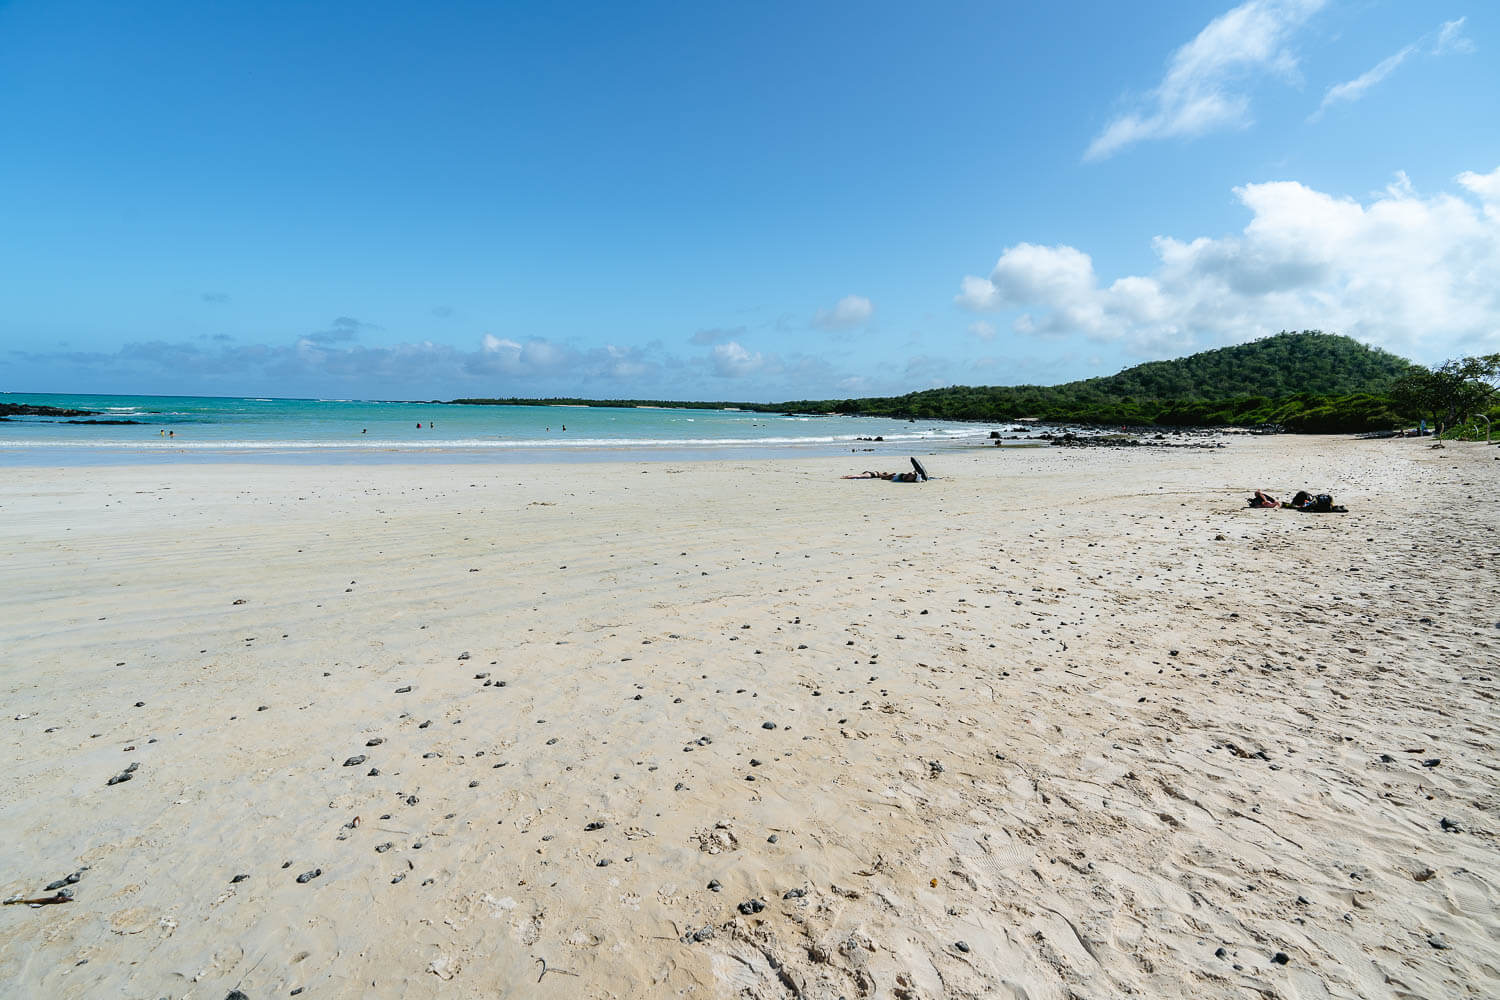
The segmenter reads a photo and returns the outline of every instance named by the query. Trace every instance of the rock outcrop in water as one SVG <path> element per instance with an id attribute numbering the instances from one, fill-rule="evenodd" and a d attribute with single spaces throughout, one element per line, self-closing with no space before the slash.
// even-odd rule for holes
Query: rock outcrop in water
<path id="1" fill-rule="evenodd" d="M 40 416 L 73 417 L 92 416 L 97 415 L 98 411 L 84 410 L 54 407 L 43 405 L 0 403 L 0 419 L 7 419 L 13 416 Z"/>

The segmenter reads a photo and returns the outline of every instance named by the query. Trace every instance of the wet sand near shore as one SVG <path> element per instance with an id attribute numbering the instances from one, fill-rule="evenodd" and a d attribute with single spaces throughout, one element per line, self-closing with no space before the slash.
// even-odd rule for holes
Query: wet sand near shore
<path id="1" fill-rule="evenodd" d="M 1489 997 L 1500 992 L 1500 854 L 1496 847 L 1500 648 L 1500 451 L 1475 444 L 1247 436 L 1220 450 L 981 449 L 931 458 L 929 484 L 842 481 L 869 458 L 550 466 L 158 466 L 11 470 L 0 485 L 0 691 L 4 691 L 1 894 L 35 898 L 74 874 L 71 903 L 0 909 L 0 995 L 23 997 L 517 997 Z M 1253 488 L 1288 494 L 1303 486 L 1333 493 L 1347 516 L 1247 509 Z"/>

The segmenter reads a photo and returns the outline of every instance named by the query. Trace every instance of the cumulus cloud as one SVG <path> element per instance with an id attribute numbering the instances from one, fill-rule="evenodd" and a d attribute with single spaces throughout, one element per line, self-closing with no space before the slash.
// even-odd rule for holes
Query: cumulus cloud
<path id="1" fill-rule="evenodd" d="M 761 353 L 748 351 L 736 341 L 730 341 L 715 346 L 711 354 L 712 368 L 714 374 L 721 377 L 740 377 L 761 372 L 767 367 L 767 360 Z"/>
<path id="2" fill-rule="evenodd" d="M 1197 136 L 1214 130 L 1237 127 L 1249 124 L 1249 99 L 1245 85 L 1262 76 L 1294 78 L 1297 63 L 1286 44 L 1291 35 L 1324 4 L 1324 0 L 1249 0 L 1214 19 L 1192 40 L 1173 54 L 1163 79 L 1138 108 L 1115 118 L 1093 139 L 1085 154 L 1085 160 L 1102 160 L 1136 142 L 1153 139 Z"/>
<path id="3" fill-rule="evenodd" d="M 1017 332 L 1042 336 L 1082 335 L 1101 341 L 1121 341 L 1142 355 L 1161 356 L 1208 344 L 1236 342 L 1286 329 L 1315 328 L 1344 333 L 1392 349 L 1434 359 L 1457 353 L 1500 350 L 1500 168 L 1486 174 L 1463 172 L 1456 181 L 1473 199 L 1444 193 L 1424 198 L 1403 177 L 1366 203 L 1313 190 L 1295 181 L 1248 184 L 1234 191 L 1252 217 L 1239 235 L 1181 240 L 1161 235 L 1152 242 L 1158 263 L 1152 272 L 1102 283 L 1088 254 L 1074 247 L 1020 243 L 1005 250 L 988 278 L 965 276 L 955 301 L 972 310 L 1026 309 L 1012 323 Z"/>
<path id="4" fill-rule="evenodd" d="M 812 320 L 812 326 L 829 331 L 846 330 L 866 323 L 873 315 L 873 304 L 868 298 L 850 294 L 839 300 L 832 309 L 818 309 Z"/>
<path id="5" fill-rule="evenodd" d="M 1367 92 L 1385 79 L 1410 57 L 1424 51 L 1431 55 L 1441 55 L 1451 52 L 1473 52 L 1473 43 L 1461 33 L 1465 17 L 1445 23 L 1435 31 L 1393 53 L 1356 78 L 1329 87 L 1319 106 L 1310 117 L 1308 121 L 1316 121 L 1332 106 L 1343 103 L 1352 103 L 1364 97 Z"/>

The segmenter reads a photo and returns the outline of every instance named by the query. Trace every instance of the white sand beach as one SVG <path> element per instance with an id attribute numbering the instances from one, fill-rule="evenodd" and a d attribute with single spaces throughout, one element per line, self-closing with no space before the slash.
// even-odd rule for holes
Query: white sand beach
<path id="1" fill-rule="evenodd" d="M 870 458 L 628 465 L 274 465 L 255 463 L 8 469 L 0 484 L 0 745 L 9 764 L 0 793 L 0 894 L 32 897 L 75 872 L 71 903 L 0 908 L 0 995 L 25 998 L 424 997 L 752 998 L 1489 997 L 1500 995 L 1500 711 L 1500 451 L 1477 444 L 1233 436 L 1225 449 L 978 449 L 931 456 L 929 484 L 842 481 Z M 1254 487 L 1288 495 L 1302 486 L 1335 494 L 1345 516 L 1247 509 Z"/>

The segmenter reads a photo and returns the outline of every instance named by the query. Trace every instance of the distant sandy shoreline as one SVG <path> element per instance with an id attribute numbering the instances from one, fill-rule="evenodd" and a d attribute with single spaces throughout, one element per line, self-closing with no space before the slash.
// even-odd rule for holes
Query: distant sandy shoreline
<path id="1" fill-rule="evenodd" d="M 195 464 L 9 468 L 0 483 L 0 679 L 11 780 L 0 786 L 0 824 L 9 845 L 0 894 L 32 896 L 75 873 L 70 904 L 0 909 L 0 980 L 17 996 L 315 997 L 990 997 L 1485 996 L 1500 990 L 1500 873 L 1493 830 L 1500 637 L 1492 601 L 1500 558 L 1500 452 L 1477 444 L 1238 436 L 1224 450 L 976 449 L 940 452 L 927 485 L 845 481 L 839 475 L 904 465 L 900 456 L 581 464 Z M 1245 496 L 1307 487 L 1333 493 L 1349 515 L 1247 510 Z"/>

